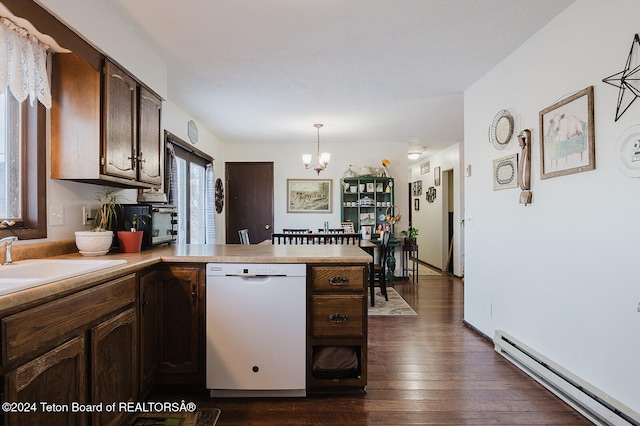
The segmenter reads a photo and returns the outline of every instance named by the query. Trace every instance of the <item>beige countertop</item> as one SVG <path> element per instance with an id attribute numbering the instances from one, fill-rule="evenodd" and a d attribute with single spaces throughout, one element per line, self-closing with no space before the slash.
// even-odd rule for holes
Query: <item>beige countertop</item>
<path id="1" fill-rule="evenodd" d="M 371 263 L 371 256 L 359 247 L 344 245 L 252 245 L 230 244 L 232 245 L 183 245 L 165 246 L 138 253 L 109 253 L 102 258 L 126 260 L 126 264 L 119 265 L 94 272 L 58 281 L 0 296 L 0 313 L 10 313 L 38 302 L 43 302 L 90 287 L 98 283 L 141 270 L 163 262 L 182 263 L 315 263 L 329 264 L 334 263 Z M 54 256 L 61 259 L 81 259 L 84 257 L 78 253 Z"/>

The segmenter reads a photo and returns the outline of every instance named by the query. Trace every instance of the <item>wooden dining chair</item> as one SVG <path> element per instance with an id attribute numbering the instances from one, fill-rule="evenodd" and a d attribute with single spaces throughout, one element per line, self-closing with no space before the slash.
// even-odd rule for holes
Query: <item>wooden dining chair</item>
<path id="1" fill-rule="evenodd" d="M 370 302 L 371 306 L 375 306 L 375 280 L 378 279 L 381 292 L 387 302 L 388 298 L 386 286 L 386 259 L 390 236 L 390 231 L 385 231 L 382 236 L 379 248 L 379 257 L 378 262 L 372 262 L 370 265 Z"/>

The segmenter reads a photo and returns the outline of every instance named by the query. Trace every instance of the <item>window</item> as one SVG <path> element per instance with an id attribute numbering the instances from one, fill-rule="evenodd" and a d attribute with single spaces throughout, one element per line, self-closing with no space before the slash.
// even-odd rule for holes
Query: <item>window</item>
<path id="1" fill-rule="evenodd" d="M 176 173 L 178 192 L 178 201 L 177 205 L 178 215 L 178 231 L 177 242 L 191 244 L 205 244 L 206 228 L 206 164 L 212 161 L 210 157 L 194 148 L 190 148 L 186 143 L 167 133 L 165 141 L 172 144 L 176 159 Z M 169 191 L 171 178 L 169 175 L 171 168 L 170 164 L 171 156 L 167 154 L 165 158 L 166 165 L 165 190 Z"/>
<path id="2" fill-rule="evenodd" d="M 20 239 L 28 239 L 43 238 L 47 237 L 46 219 L 46 144 L 45 109 L 37 100 L 32 106 L 28 99 L 20 103 L 6 90 L 0 93 L 0 220 L 3 224 L 0 228 L 0 238 L 10 235 L 16 235 Z M 10 222 L 14 225 L 7 226 Z"/>

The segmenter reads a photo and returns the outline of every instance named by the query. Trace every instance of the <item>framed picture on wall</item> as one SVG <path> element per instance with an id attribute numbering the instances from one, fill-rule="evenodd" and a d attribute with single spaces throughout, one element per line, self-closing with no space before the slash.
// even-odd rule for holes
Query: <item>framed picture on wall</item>
<path id="1" fill-rule="evenodd" d="M 430 163 L 431 162 L 427 161 L 420 164 L 420 175 L 425 174 L 430 172 Z"/>
<path id="2" fill-rule="evenodd" d="M 332 179 L 287 179 L 287 213 L 332 213 Z"/>
<path id="3" fill-rule="evenodd" d="M 419 198 L 415 198 L 414 201 L 414 210 L 419 211 Z"/>
<path id="4" fill-rule="evenodd" d="M 440 186 L 440 168 L 439 166 L 434 168 L 434 186 Z"/>
<path id="5" fill-rule="evenodd" d="M 413 196 L 421 196 L 422 194 L 422 181 L 420 180 L 421 181 L 416 181 L 412 183 Z"/>
<path id="6" fill-rule="evenodd" d="M 541 158 L 541 179 L 582 172 L 595 169 L 594 105 L 593 85 L 546 108 L 539 113 L 541 144 L 540 142 Z"/>

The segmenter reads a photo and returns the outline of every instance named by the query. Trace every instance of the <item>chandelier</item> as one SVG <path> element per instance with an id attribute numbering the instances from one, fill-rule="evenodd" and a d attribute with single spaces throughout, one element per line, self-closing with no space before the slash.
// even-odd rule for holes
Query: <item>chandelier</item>
<path id="1" fill-rule="evenodd" d="M 319 131 L 323 124 L 313 124 L 317 129 L 317 152 L 318 162 L 315 166 L 311 166 L 312 154 L 303 154 L 302 157 L 303 163 L 306 169 L 312 168 L 316 171 L 318 175 L 321 171 L 325 170 L 330 160 L 331 154 L 327 152 L 320 152 L 320 142 Z"/>

